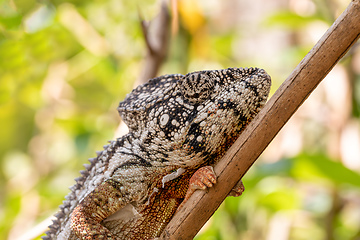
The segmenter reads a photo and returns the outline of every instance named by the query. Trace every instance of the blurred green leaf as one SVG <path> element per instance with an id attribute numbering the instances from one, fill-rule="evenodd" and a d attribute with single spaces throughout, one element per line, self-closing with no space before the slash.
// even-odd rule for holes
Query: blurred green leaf
<path id="1" fill-rule="evenodd" d="M 281 11 L 269 16 L 265 21 L 267 26 L 281 26 L 290 29 L 294 30 L 298 30 L 306 27 L 307 25 L 312 23 L 316 21 L 322 21 L 322 18 L 318 16 L 314 15 L 308 16 L 301 16 L 293 12 L 289 11 Z"/>
<path id="2" fill-rule="evenodd" d="M 22 15 L 19 15 L 15 14 L 17 15 L 8 16 L 4 16 L 0 15 L 0 25 L 4 26 L 2 27 L 9 29 L 7 30 L 15 29 L 19 27 L 22 21 Z"/>
<path id="3" fill-rule="evenodd" d="M 280 210 L 289 210 L 298 208 L 300 204 L 300 200 L 298 194 L 297 194 L 295 189 L 280 189 L 278 190 L 270 193 L 264 196 L 263 196 L 259 199 L 259 203 L 270 209 L 275 212 L 279 211 Z"/>
<path id="4" fill-rule="evenodd" d="M 321 154 L 312 155 L 308 154 L 303 154 L 293 159 L 294 165 L 292 171 L 293 176 L 300 180 L 327 182 L 331 183 L 335 185 L 344 184 L 350 184 L 354 186 L 360 187 L 360 174 L 347 168 L 341 163 L 335 160 L 330 159 L 328 156 Z"/>

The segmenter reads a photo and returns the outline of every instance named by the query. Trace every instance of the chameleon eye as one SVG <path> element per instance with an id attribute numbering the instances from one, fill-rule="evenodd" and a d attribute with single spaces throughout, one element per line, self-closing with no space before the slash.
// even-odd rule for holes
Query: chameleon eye
<path id="1" fill-rule="evenodd" d="M 180 82 L 180 88 L 183 94 L 183 96 L 191 102 L 195 103 L 197 102 L 201 102 L 207 99 L 210 95 L 214 88 L 214 84 L 212 78 L 205 74 L 200 72 L 194 72 L 196 73 L 191 73 L 186 75 Z"/>

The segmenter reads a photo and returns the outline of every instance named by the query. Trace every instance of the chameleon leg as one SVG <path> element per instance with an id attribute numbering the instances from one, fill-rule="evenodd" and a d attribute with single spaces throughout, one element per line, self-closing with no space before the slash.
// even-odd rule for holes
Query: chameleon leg
<path id="1" fill-rule="evenodd" d="M 238 197 L 241 196 L 245 189 L 244 185 L 243 184 L 241 179 L 234 187 L 231 192 L 230 192 L 228 196 Z"/>
<path id="2" fill-rule="evenodd" d="M 213 167 L 209 166 L 205 166 L 198 169 L 192 176 L 189 181 L 189 186 L 186 194 L 183 201 L 179 207 L 178 211 L 183 205 L 190 197 L 196 190 L 204 190 L 208 187 L 212 187 L 216 182 L 216 176 L 214 172 Z"/>
<path id="3" fill-rule="evenodd" d="M 178 207 L 177 212 L 196 190 L 204 190 L 208 187 L 212 187 L 216 182 L 216 176 L 212 166 L 206 166 L 199 169 L 194 173 L 190 179 L 189 183 L 189 187 L 187 191 L 184 199 L 180 206 Z M 237 197 L 241 196 L 245 188 L 241 180 L 234 186 L 234 187 L 228 195 L 229 196 Z"/>
<path id="4" fill-rule="evenodd" d="M 101 221 L 105 219 L 122 208 L 130 202 L 138 200 L 141 196 L 141 190 L 145 189 L 141 184 L 135 185 L 140 188 L 131 189 L 120 182 L 113 179 L 108 179 L 101 184 L 83 199 L 74 210 L 71 215 L 71 227 L 75 234 L 81 239 L 103 239 L 114 240 L 116 239 L 107 228 L 101 225 Z"/>
<path id="5" fill-rule="evenodd" d="M 115 238 L 110 231 L 100 224 L 101 221 L 115 212 L 126 204 L 121 200 L 122 194 L 116 186 L 116 181 L 112 180 L 107 180 L 100 185 L 84 198 L 74 210 L 71 216 L 71 225 L 73 230 L 77 236 L 81 239 L 115 239 Z"/>

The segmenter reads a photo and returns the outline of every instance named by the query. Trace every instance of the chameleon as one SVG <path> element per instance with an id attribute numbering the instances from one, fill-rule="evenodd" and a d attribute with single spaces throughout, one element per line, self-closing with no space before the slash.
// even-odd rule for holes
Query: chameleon
<path id="1" fill-rule="evenodd" d="M 119 104 L 118 112 L 129 129 L 127 134 L 112 141 L 97 153 L 97 157 L 89 159 L 90 164 L 85 164 L 85 169 L 80 171 L 81 176 L 75 179 L 76 183 L 70 188 L 71 192 L 67 195 L 46 234 L 42 239 L 156 239 L 160 235 L 175 213 L 196 189 L 206 189 L 217 182 L 212 166 L 221 158 L 247 125 L 266 103 L 271 84 L 271 77 L 261 68 L 230 68 L 218 70 L 207 70 L 192 72 L 185 75 L 178 74 L 166 75 L 154 78 L 136 88 Z M 240 195 L 243 190 L 242 182 L 230 195 Z"/>

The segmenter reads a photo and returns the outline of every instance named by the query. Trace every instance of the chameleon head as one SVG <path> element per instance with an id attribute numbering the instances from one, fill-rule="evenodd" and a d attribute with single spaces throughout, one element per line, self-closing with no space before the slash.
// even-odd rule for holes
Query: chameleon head
<path id="1" fill-rule="evenodd" d="M 130 133 L 139 141 L 139 149 L 134 150 L 140 154 L 145 154 L 155 164 L 175 165 L 183 167 L 195 167 L 203 164 L 207 161 L 219 157 L 231 144 L 248 123 L 252 119 L 265 103 L 268 95 L 271 83 L 270 77 L 264 70 L 256 68 L 227 68 L 229 69 L 193 72 L 184 76 L 179 74 L 171 75 L 166 75 L 153 79 L 133 90 L 119 106 L 118 110 L 123 119 L 130 129 Z"/>
<path id="2" fill-rule="evenodd" d="M 196 72 L 187 74 L 182 80 L 178 82 L 180 90 L 182 93 L 185 105 L 191 105 L 193 109 L 186 123 L 185 131 L 183 131 L 181 138 L 181 149 L 187 152 L 182 159 L 178 159 L 186 165 L 193 165 L 203 164 L 205 157 L 207 162 L 215 161 L 231 146 L 232 142 L 236 140 L 240 133 L 261 109 L 267 100 L 271 84 L 271 78 L 263 69 L 253 68 L 230 68 L 228 69 Z"/>

